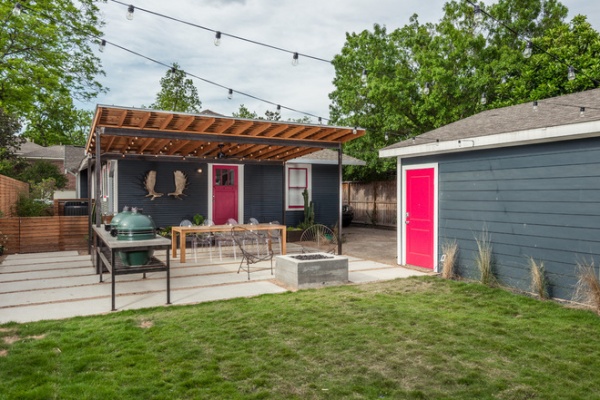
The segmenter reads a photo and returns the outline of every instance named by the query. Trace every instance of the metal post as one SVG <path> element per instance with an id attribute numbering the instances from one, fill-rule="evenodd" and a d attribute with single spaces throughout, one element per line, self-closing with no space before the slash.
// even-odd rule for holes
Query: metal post
<path id="1" fill-rule="evenodd" d="M 343 177 L 342 170 L 342 145 L 340 142 L 338 149 L 338 181 L 339 187 L 338 222 L 338 254 L 341 255 L 342 253 L 342 208 L 343 190 L 342 181 Z"/>
<path id="2" fill-rule="evenodd" d="M 98 229 L 101 225 L 101 202 L 100 193 L 101 171 L 102 166 L 101 157 L 101 132 L 105 128 L 97 128 L 95 132 L 95 137 L 96 141 L 95 145 L 96 149 L 95 178 L 96 177 L 95 187 L 96 189 L 95 194 L 96 216 L 95 214 L 96 222 L 96 226 Z"/>

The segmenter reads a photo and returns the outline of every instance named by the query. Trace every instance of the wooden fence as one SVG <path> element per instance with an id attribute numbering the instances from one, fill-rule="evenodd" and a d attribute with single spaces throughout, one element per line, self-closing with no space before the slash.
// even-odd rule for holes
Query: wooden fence
<path id="1" fill-rule="evenodd" d="M 36 217 L 20 218 L 16 217 L 0 218 L 0 236 L 7 236 L 7 242 L 5 246 L 5 254 L 46 252 L 72 250 L 88 250 L 88 216 L 54 216 L 52 217 Z"/>
<path id="2" fill-rule="evenodd" d="M 354 210 L 354 216 L 353 223 L 375 225 L 387 227 L 396 227 L 397 219 L 397 200 L 396 181 L 379 181 L 370 183 L 354 182 L 343 182 L 343 204 L 348 204 L 352 206 Z"/>
<path id="3" fill-rule="evenodd" d="M 12 208 L 19 198 L 20 192 L 29 193 L 29 184 L 0 174 L 0 214 L 6 216 L 12 216 Z"/>

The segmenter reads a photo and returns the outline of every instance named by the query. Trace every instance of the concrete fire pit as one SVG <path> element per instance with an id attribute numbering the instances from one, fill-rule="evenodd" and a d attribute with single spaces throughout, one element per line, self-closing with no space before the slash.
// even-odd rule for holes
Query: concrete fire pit
<path id="1" fill-rule="evenodd" d="M 275 278 L 283 284 L 293 289 L 315 288 L 327 285 L 344 284 L 348 282 L 348 257 L 324 253 L 310 253 L 312 254 L 290 255 L 276 256 Z"/>

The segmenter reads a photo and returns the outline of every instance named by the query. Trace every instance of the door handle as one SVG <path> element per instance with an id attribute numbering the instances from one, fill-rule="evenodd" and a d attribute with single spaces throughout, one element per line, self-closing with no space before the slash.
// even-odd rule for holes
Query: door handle
<path id="1" fill-rule="evenodd" d="M 408 225 L 410 221 L 406 220 L 405 223 L 406 224 Z"/>

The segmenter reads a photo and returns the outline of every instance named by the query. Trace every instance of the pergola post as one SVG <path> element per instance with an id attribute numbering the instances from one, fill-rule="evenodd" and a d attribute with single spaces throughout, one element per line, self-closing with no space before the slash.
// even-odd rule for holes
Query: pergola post
<path id="1" fill-rule="evenodd" d="M 343 175 L 342 160 L 342 144 L 340 143 L 338 147 L 338 171 L 339 193 L 338 216 L 338 254 L 341 255 L 342 253 L 342 208 L 343 190 L 342 179 Z"/>

